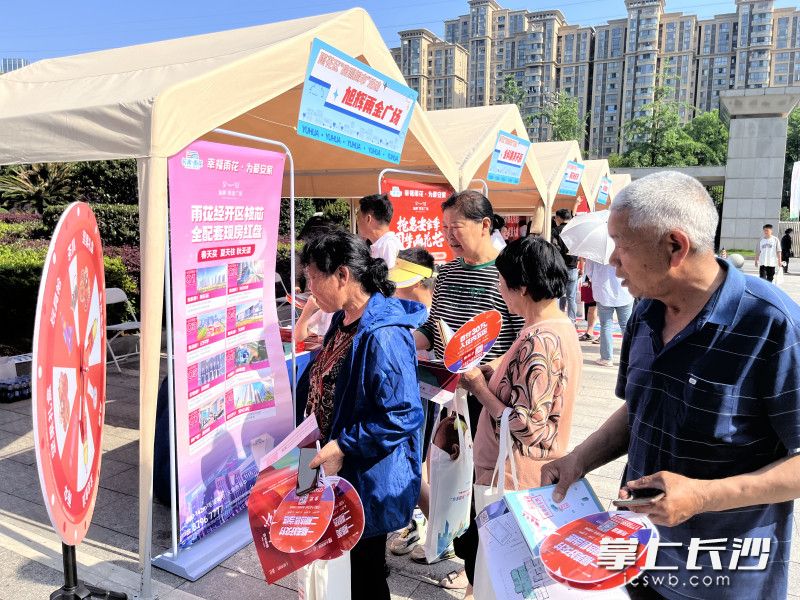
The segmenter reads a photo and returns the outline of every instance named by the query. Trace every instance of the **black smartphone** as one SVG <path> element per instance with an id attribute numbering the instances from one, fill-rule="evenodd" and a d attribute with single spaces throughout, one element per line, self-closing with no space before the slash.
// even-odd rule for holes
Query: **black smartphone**
<path id="1" fill-rule="evenodd" d="M 665 494 L 663 490 L 656 488 L 640 488 L 642 489 L 630 490 L 629 488 L 630 497 L 626 499 L 616 499 L 611 502 L 617 507 L 642 506 L 661 499 Z"/>
<path id="2" fill-rule="evenodd" d="M 297 495 L 300 496 L 307 494 L 318 486 L 319 472 L 319 467 L 313 469 L 309 467 L 309 463 L 314 459 L 318 452 L 317 448 L 314 447 L 310 448 L 300 448 L 300 454 L 296 490 Z"/>

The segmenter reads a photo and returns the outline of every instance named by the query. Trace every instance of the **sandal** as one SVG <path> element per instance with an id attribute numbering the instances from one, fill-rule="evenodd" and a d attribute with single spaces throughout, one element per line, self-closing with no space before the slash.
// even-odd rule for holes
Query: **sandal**
<path id="1" fill-rule="evenodd" d="M 447 589 L 459 590 L 466 589 L 469 584 L 465 571 L 461 570 L 462 571 L 451 571 L 446 577 L 439 581 L 438 586 Z"/>

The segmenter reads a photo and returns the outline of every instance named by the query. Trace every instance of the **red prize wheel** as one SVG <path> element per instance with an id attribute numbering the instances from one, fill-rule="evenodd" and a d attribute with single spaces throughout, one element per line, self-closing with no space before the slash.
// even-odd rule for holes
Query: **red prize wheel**
<path id="1" fill-rule="evenodd" d="M 99 479 L 106 384 L 106 310 L 103 254 L 96 219 L 88 204 L 77 202 L 70 205 L 61 216 L 52 238 L 44 267 L 39 291 L 34 336 L 32 378 L 32 400 L 33 429 L 39 476 L 44 499 L 52 524 L 64 543 L 75 546 L 82 541 L 91 521 Z"/>

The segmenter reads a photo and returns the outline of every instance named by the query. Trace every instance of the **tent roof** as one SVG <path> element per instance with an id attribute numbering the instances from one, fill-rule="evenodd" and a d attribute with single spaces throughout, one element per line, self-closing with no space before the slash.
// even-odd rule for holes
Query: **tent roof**
<path id="1" fill-rule="evenodd" d="M 558 142 L 545 142 L 532 144 L 531 153 L 539 166 L 545 179 L 547 193 L 543 194 L 551 203 L 561 199 L 567 202 L 574 201 L 575 197 L 558 196 L 558 190 L 568 161 L 582 162 L 580 149 L 576 141 L 560 141 Z M 589 198 L 582 178 L 579 191 Z"/>
<path id="2" fill-rule="evenodd" d="M 585 168 L 582 180 L 582 183 L 587 196 L 587 200 L 592 210 L 595 210 L 596 199 L 600 190 L 600 186 L 602 178 L 610 174 L 608 162 L 606 159 L 599 159 L 597 160 L 590 160 L 584 161 Z"/>
<path id="3" fill-rule="evenodd" d="M 631 183 L 631 176 L 628 174 L 611 174 L 610 177 L 612 181 L 611 193 L 609 195 L 609 203 L 605 206 L 610 206 L 612 203 L 615 196 L 625 187 Z"/>
<path id="4" fill-rule="evenodd" d="M 46 161 L 67 161 L 174 155 L 198 137 L 255 146 L 229 137 L 205 135 L 219 127 L 285 142 L 295 157 L 298 195 L 332 196 L 373 194 L 378 188 L 377 173 L 389 163 L 298 136 L 295 130 L 311 42 L 317 37 L 398 81 L 405 81 L 372 20 L 362 8 L 347 11 L 246 28 L 41 61 L 0 77 L 0 164 Z M 457 182 L 457 171 L 445 147 L 428 122 L 425 113 L 417 106 L 411 121 L 399 168 L 441 172 L 454 186 Z"/>
<path id="5" fill-rule="evenodd" d="M 546 182 L 530 151 L 519 185 L 511 185 L 487 180 L 488 171 L 499 131 L 505 131 L 527 140 L 528 136 L 517 106 L 512 104 L 431 111 L 427 113 L 428 118 L 445 143 L 459 171 L 461 189 L 466 189 L 474 179 L 482 179 L 486 181 L 490 192 L 489 197 L 496 210 L 516 210 L 526 214 L 542 204 L 542 191 Z"/>

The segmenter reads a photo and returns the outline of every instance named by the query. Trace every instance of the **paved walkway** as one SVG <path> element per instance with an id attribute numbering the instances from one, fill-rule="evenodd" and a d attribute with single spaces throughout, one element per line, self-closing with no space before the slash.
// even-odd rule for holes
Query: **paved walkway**
<path id="1" fill-rule="evenodd" d="M 101 480 L 93 523 L 83 544 L 78 548 L 79 576 L 89 583 L 127 592 L 132 598 L 140 586 L 137 573 L 138 423 L 138 377 L 134 362 L 129 362 L 121 375 L 109 369 L 108 401 Z M 0 600 L 42 599 L 62 584 L 60 544 L 52 530 L 41 498 L 32 439 L 30 401 L 0 405 Z M 251 544 L 194 583 L 154 568 L 155 592 L 159 597 L 177 600 L 197 598 L 237 598 L 281 600 L 297 598 L 293 576 L 274 586 L 266 586 L 254 549 Z M 616 371 L 591 364 L 598 355 L 598 346 L 584 343 L 585 366 L 580 395 L 576 405 L 572 436 L 573 446 L 591 434 L 620 404 L 613 394 Z M 416 565 L 406 558 L 391 557 L 390 588 L 395 599 L 431 599 L 460 598 L 462 594 L 442 590 L 433 583 L 459 566 L 457 561 L 449 561 L 430 567 Z M 588 478 L 605 506 L 616 496 L 624 462 L 618 460 L 592 473 Z M 158 504 L 154 504 L 154 555 L 165 550 L 169 544 L 169 511 Z M 795 515 L 795 532 L 790 573 L 790 598 L 800 600 L 800 523 Z M 794 299 L 800 301 L 800 276 L 790 276 L 784 286 Z"/>

